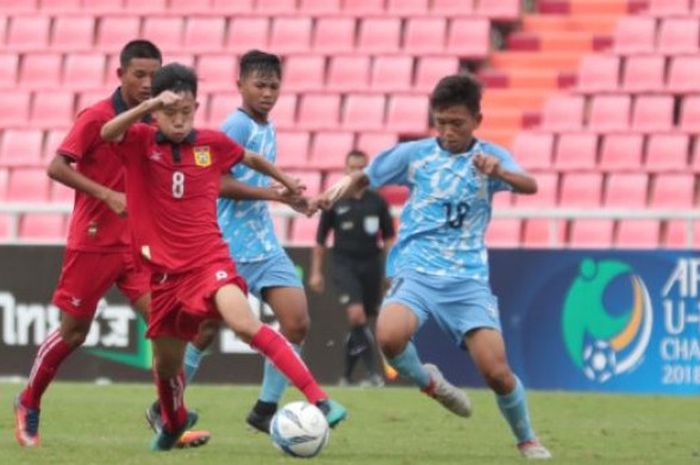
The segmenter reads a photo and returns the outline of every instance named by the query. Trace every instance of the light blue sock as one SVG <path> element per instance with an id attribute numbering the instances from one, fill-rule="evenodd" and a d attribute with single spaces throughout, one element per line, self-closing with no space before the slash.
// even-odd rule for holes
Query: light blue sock
<path id="1" fill-rule="evenodd" d="M 274 403 L 278 403 L 288 385 L 288 380 L 266 357 L 264 367 L 264 373 L 259 400 L 265 402 Z M 291 344 L 297 354 L 301 354 L 301 346 L 298 344 Z"/>
<path id="2" fill-rule="evenodd" d="M 510 427 L 518 442 L 530 440 L 535 438 L 535 434 L 532 428 L 528 410 L 525 389 L 521 382 L 516 376 L 516 385 L 514 389 L 511 393 L 504 395 L 497 395 L 497 402 L 500 410 Z"/>
<path id="3" fill-rule="evenodd" d="M 202 359 L 204 355 L 205 351 L 201 351 L 194 346 L 193 344 L 189 343 L 186 347 L 184 359 L 184 370 L 185 374 L 186 384 L 189 385 L 197 372 Z"/>
<path id="4" fill-rule="evenodd" d="M 398 371 L 401 375 L 410 379 L 422 389 L 424 389 L 430 384 L 430 377 L 428 373 L 424 368 L 419 358 L 415 347 L 413 343 L 409 341 L 403 353 L 388 361 L 390 365 Z"/>

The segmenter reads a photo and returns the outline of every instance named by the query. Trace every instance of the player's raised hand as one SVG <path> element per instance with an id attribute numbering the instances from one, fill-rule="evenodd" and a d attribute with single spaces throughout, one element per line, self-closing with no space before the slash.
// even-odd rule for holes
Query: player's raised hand
<path id="1" fill-rule="evenodd" d="M 477 153 L 474 157 L 473 161 L 474 165 L 479 171 L 488 176 L 494 177 L 498 177 L 501 173 L 501 169 L 500 160 L 494 156 L 481 153 Z"/>
<path id="2" fill-rule="evenodd" d="M 124 193 L 111 190 L 109 190 L 105 196 L 103 200 L 112 211 L 118 215 L 123 217 L 127 215 L 126 206 L 126 197 Z"/>
<path id="3" fill-rule="evenodd" d="M 158 95 L 154 99 L 154 103 L 157 108 L 161 108 L 170 106 L 176 103 L 182 99 L 182 96 L 176 93 L 169 90 L 165 90 Z"/>

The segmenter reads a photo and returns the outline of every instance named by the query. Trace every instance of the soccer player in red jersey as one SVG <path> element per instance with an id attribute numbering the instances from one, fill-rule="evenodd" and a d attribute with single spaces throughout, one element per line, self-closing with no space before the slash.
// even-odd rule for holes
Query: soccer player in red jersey
<path id="1" fill-rule="evenodd" d="M 115 117 L 103 126 L 101 134 L 105 140 L 118 142 L 126 170 L 126 191 L 133 246 L 145 266 L 152 271 L 152 303 L 147 336 L 153 340 L 156 371 L 154 372 L 164 425 L 153 441 L 152 450 L 170 450 L 179 436 L 196 420 L 196 413 L 186 411 L 183 397 L 185 385 L 182 367 L 186 343 L 196 335 L 202 322 L 208 319 L 220 319 L 242 339 L 271 360 L 280 371 L 313 403 L 321 409 L 332 426 L 343 420 L 347 414 L 343 406 L 330 400 L 286 339 L 254 316 L 246 298 L 247 284 L 237 273 L 217 223 L 216 201 L 218 197 L 221 177 L 228 174 L 232 166 L 240 162 L 277 180 L 292 193 L 301 193 L 301 186 L 262 157 L 247 151 L 218 131 L 192 129 L 196 107 L 197 79 L 194 70 L 175 63 L 165 66 L 155 74 L 152 87 L 154 97 Z M 152 111 L 156 119 L 157 128 L 137 122 Z"/>
<path id="2" fill-rule="evenodd" d="M 48 169 L 49 177 L 76 190 L 74 207 L 61 274 L 52 301 L 63 312 L 59 329 L 49 335 L 39 348 L 26 387 L 15 400 L 16 438 L 20 445 L 30 447 L 39 445 L 39 415 L 41 398 L 62 362 L 83 343 L 89 331 L 98 302 L 114 283 L 131 302 L 134 308 L 145 318 L 150 304 L 149 284 L 150 273 L 138 265 L 130 247 L 125 211 L 124 177 L 122 162 L 114 153 L 116 147 L 101 140 L 99 130 L 106 121 L 149 98 L 153 73 L 160 68 L 162 59 L 159 49 L 149 41 L 135 40 L 125 45 L 120 54 L 120 67 L 117 71 L 121 85 L 111 96 L 83 110 L 59 148 Z M 208 434 L 193 433 L 182 445 L 200 445 L 208 439 Z M 150 116 L 144 115 L 144 121 L 150 120 Z"/>

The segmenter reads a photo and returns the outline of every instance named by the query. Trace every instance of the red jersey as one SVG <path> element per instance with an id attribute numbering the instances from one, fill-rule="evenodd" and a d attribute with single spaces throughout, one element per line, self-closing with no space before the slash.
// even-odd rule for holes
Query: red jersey
<path id="1" fill-rule="evenodd" d="M 86 177 L 115 191 L 124 192 L 124 172 L 121 159 L 115 154 L 116 145 L 105 142 L 100 135 L 100 128 L 116 115 L 128 109 L 118 88 L 111 97 L 98 102 L 80 112 L 73 126 L 57 150 L 58 154 L 68 157 L 76 162 L 76 170 Z M 92 252 L 120 252 L 129 250 L 129 236 L 126 219 L 118 216 L 103 202 L 83 192 L 76 190 L 72 217 L 66 247 L 70 249 Z"/>
<path id="2" fill-rule="evenodd" d="M 144 124 L 136 124 L 130 127 L 118 148 L 126 169 L 126 192 L 128 216 L 132 237 L 132 245 L 152 271 L 167 273 L 180 273 L 200 267 L 214 260 L 229 257 L 228 247 L 223 240 L 217 221 L 216 201 L 218 197 L 221 175 L 229 172 L 230 168 L 242 160 L 245 150 L 222 133 L 211 130 L 193 130 L 181 144 L 172 143 L 154 127 Z"/>

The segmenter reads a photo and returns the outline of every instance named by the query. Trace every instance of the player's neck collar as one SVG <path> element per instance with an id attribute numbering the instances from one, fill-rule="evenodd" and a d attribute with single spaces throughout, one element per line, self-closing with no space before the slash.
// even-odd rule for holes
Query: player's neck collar
<path id="1" fill-rule="evenodd" d="M 121 87 L 117 87 L 117 88 L 112 95 L 111 102 L 114 110 L 117 115 L 122 113 L 128 110 L 129 108 L 122 96 Z M 152 122 L 152 118 L 150 114 L 146 114 L 141 120 L 141 122 L 149 124 Z"/>
<path id="2" fill-rule="evenodd" d="M 261 121 L 254 116 L 249 112 L 246 110 L 241 106 L 242 107 L 238 107 L 238 111 L 239 111 L 245 114 L 249 118 L 257 124 L 264 125 L 268 125 L 270 121 L 269 122 L 269 118 L 264 121 Z"/>
<path id="3" fill-rule="evenodd" d="M 155 139 L 157 144 L 169 143 L 174 144 L 165 134 L 158 130 L 155 135 Z M 196 139 L 197 135 L 197 131 L 193 128 L 188 135 L 187 135 L 183 141 L 183 143 L 188 143 L 189 145 L 193 145 Z M 175 144 L 178 145 L 180 144 Z"/>
<path id="4" fill-rule="evenodd" d="M 467 148 L 463 152 L 455 153 L 451 152 L 443 147 L 440 142 L 440 139 L 437 137 L 435 137 L 435 141 L 438 146 L 440 149 L 449 153 L 452 155 L 467 154 L 474 149 L 479 142 L 479 141 L 476 137 L 472 137 L 472 139 L 470 143 Z"/>

